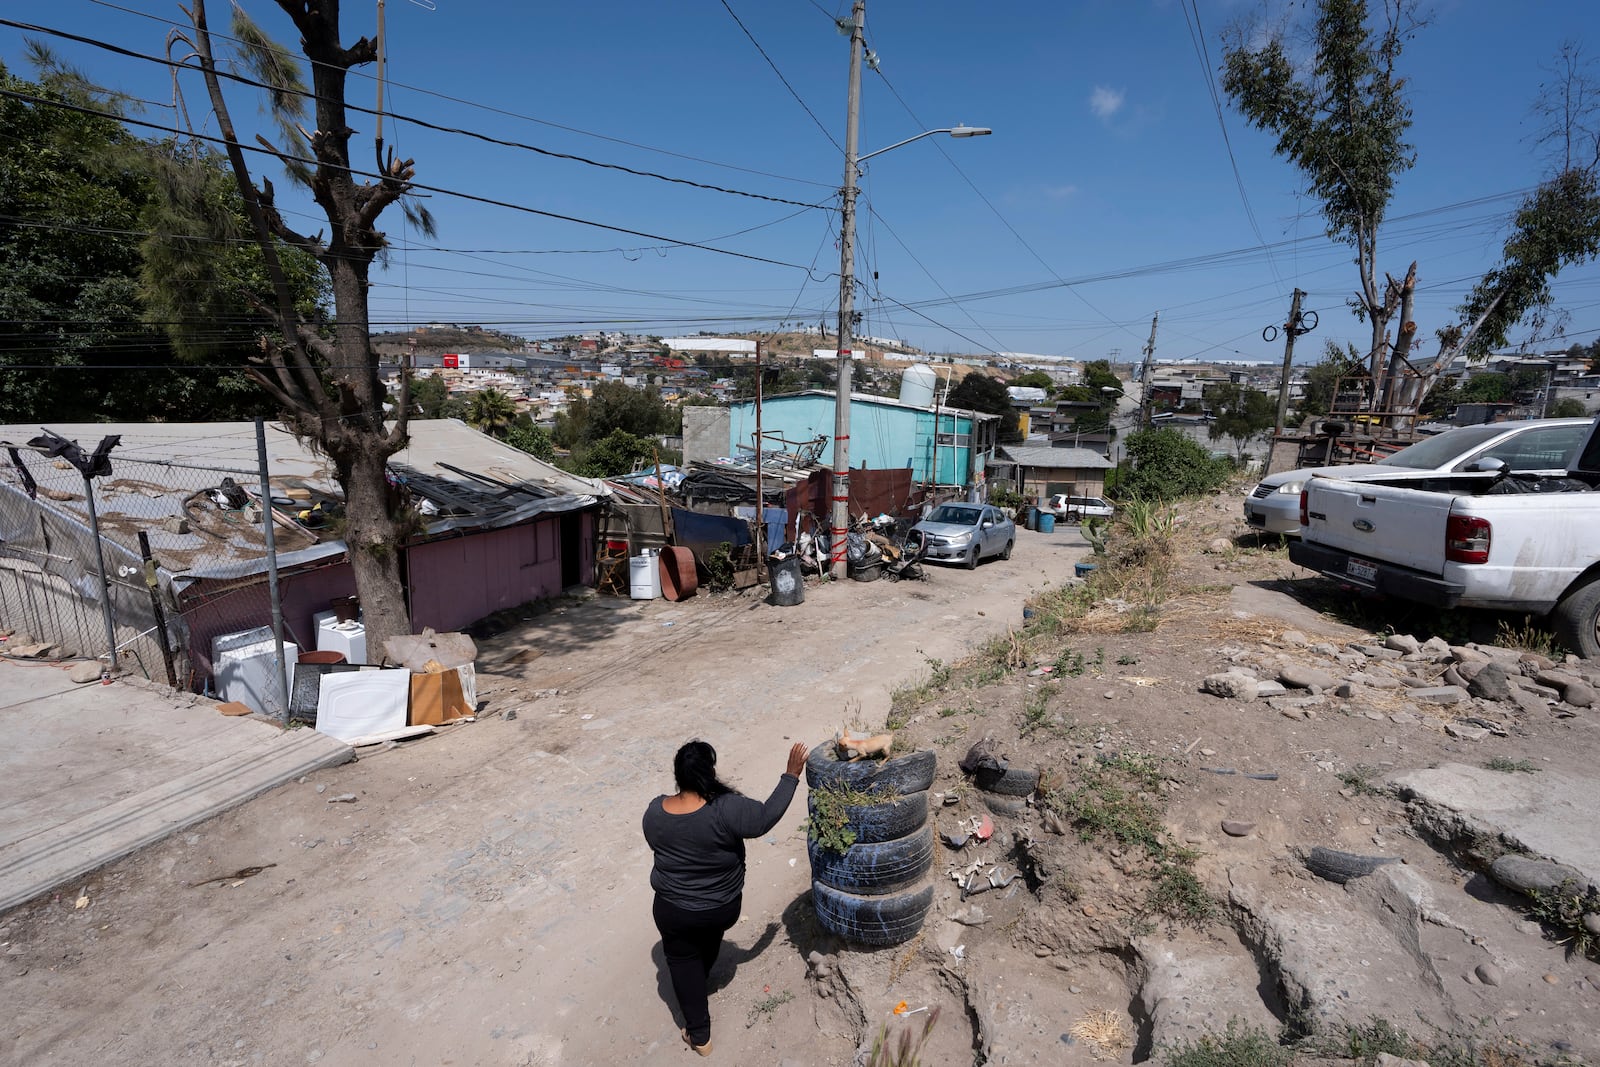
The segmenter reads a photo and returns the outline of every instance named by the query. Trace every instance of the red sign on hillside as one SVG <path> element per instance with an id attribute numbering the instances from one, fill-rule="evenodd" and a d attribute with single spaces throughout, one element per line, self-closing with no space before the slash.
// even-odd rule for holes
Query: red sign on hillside
<path id="1" fill-rule="evenodd" d="M 459 369 L 459 358 L 458 354 L 447 353 L 442 355 L 442 367 L 449 369 Z"/>

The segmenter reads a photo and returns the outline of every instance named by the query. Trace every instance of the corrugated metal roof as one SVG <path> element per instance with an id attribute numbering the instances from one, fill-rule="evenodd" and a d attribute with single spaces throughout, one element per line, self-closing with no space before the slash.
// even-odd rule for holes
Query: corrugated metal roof
<path id="1" fill-rule="evenodd" d="M 1072 448 L 1037 447 L 1005 445 L 999 449 L 1003 456 L 1022 466 L 1079 469 L 1109 469 L 1114 465 L 1104 457 L 1090 449 Z"/>

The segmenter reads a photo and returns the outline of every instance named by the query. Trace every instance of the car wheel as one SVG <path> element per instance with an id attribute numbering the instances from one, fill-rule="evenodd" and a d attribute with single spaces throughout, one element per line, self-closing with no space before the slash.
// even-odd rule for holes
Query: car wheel
<path id="1" fill-rule="evenodd" d="M 968 570 L 975 570 L 979 562 L 980 550 L 979 546 L 974 545 L 971 550 L 965 561 L 965 565 Z"/>
<path id="2" fill-rule="evenodd" d="M 813 882 L 812 897 L 819 922 L 828 931 L 848 941 L 871 946 L 884 946 L 900 944 L 911 939 L 921 930 L 933 901 L 933 885 L 927 882 L 904 892 L 880 896 L 863 896 L 842 891 L 820 882 Z"/>
<path id="3" fill-rule="evenodd" d="M 808 840 L 807 846 L 813 880 L 833 888 L 863 896 L 881 896 L 891 894 L 912 885 L 921 880 L 931 867 L 933 854 L 933 835 L 931 827 L 924 826 L 902 837 L 881 842 L 851 845 L 842 853 L 825 848 L 815 841 Z"/>
<path id="4" fill-rule="evenodd" d="M 906 836 L 925 824 L 927 820 L 927 790 L 922 790 L 897 796 L 891 799 L 872 804 L 844 805 L 844 813 L 848 821 L 847 827 L 856 834 L 855 843 L 859 845 L 886 841 Z M 808 794 L 808 814 L 815 817 L 817 791 L 813 790 Z"/>
<path id="5" fill-rule="evenodd" d="M 1013 542 L 1008 540 L 1000 556 L 1001 560 L 1008 560 L 1011 558 L 1013 546 Z"/>
<path id="6" fill-rule="evenodd" d="M 1600 659 L 1600 579 L 1571 592 L 1553 611 L 1552 619 L 1557 637 L 1562 645 L 1585 659 Z"/>
<path id="7" fill-rule="evenodd" d="M 831 786 L 857 789 L 866 792 L 908 794 L 927 790 L 933 782 L 936 768 L 936 756 L 933 750 L 927 749 L 883 761 L 865 759 L 853 762 L 839 760 L 834 742 L 830 740 L 817 745 L 809 755 L 806 767 L 807 784 L 813 790 Z"/>

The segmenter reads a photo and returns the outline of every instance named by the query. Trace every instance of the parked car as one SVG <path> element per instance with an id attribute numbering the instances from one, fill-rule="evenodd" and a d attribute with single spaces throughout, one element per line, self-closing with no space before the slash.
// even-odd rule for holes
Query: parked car
<path id="1" fill-rule="evenodd" d="M 993 556 L 1009 560 L 1015 540 L 1015 523 L 999 509 L 988 504 L 946 503 L 938 506 L 925 518 L 912 527 L 911 535 L 921 537 L 925 546 L 925 558 L 936 561 L 964 562 L 968 569 L 974 569 L 982 558 Z"/>
<path id="2" fill-rule="evenodd" d="M 1058 518 L 1070 521 L 1080 521 L 1091 518 L 1111 519 L 1114 514 L 1114 508 L 1101 497 L 1054 494 L 1040 509 Z"/>
<path id="3" fill-rule="evenodd" d="M 1257 484 L 1243 505 L 1246 522 L 1253 528 L 1270 533 L 1300 536 L 1299 494 L 1312 476 L 1335 477 L 1351 481 L 1362 481 L 1402 472 L 1460 472 L 1475 461 L 1498 458 L 1514 473 L 1562 474 L 1586 438 L 1591 419 L 1545 419 L 1457 427 L 1418 442 L 1375 463 L 1297 469 L 1270 475 Z"/>

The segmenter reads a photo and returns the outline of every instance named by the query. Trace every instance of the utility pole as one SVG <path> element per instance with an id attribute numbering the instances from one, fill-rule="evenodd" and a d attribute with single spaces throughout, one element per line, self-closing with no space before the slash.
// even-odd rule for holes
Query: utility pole
<path id="1" fill-rule="evenodd" d="M 755 352 L 756 393 L 755 402 L 756 434 L 756 520 L 755 527 L 757 547 L 756 568 L 758 581 L 765 577 L 765 563 L 768 550 L 765 517 L 763 474 L 763 461 L 764 441 L 762 419 L 764 376 L 762 365 L 762 341 L 757 337 Z"/>
<path id="2" fill-rule="evenodd" d="M 1296 287 L 1293 291 L 1290 313 L 1284 327 L 1285 339 L 1285 351 L 1277 404 L 1274 437 L 1282 435 L 1285 428 L 1291 372 L 1292 356 L 1295 340 L 1298 336 L 1315 328 L 1316 323 L 1314 315 L 1310 326 L 1304 325 L 1301 309 L 1301 302 L 1306 293 Z M 1264 334 L 1265 340 L 1273 340 L 1274 327 L 1268 327 Z"/>
<path id="3" fill-rule="evenodd" d="M 1153 360 L 1155 348 L 1159 311 L 1153 315 L 1150 337 L 1144 349 L 1144 360 L 1141 379 L 1140 422 L 1141 429 L 1148 428 L 1151 422 L 1151 391 L 1153 375 Z"/>
<path id="4" fill-rule="evenodd" d="M 288 725 L 292 698 L 289 666 L 286 661 L 283 636 L 284 626 L 275 541 L 274 519 L 265 435 L 265 420 L 258 416 L 255 420 L 255 431 L 260 487 L 260 503 L 268 568 L 270 611 L 278 680 L 281 687 L 282 706 L 279 716 L 281 722 Z"/>
<path id="5" fill-rule="evenodd" d="M 857 190 L 857 164 L 862 61 L 864 49 L 864 22 L 865 0 L 853 0 L 847 120 L 841 215 L 841 258 L 838 327 L 836 408 L 833 447 L 833 488 L 830 569 L 833 578 L 841 580 L 847 577 L 846 541 L 849 525 L 849 453 L 852 359 L 851 350 L 853 322 L 855 217 Z"/>

